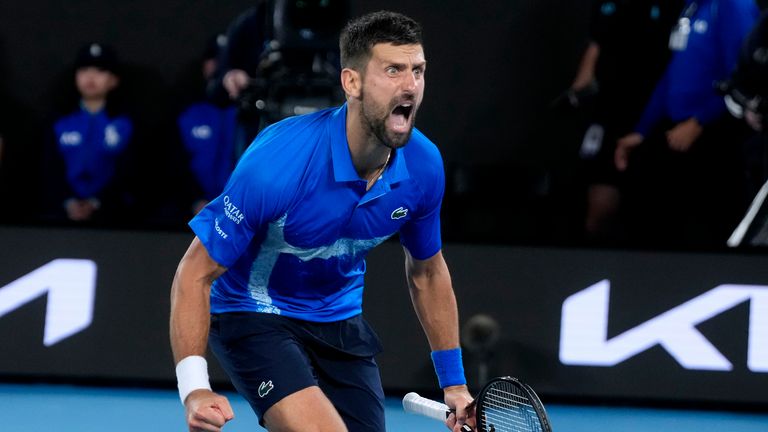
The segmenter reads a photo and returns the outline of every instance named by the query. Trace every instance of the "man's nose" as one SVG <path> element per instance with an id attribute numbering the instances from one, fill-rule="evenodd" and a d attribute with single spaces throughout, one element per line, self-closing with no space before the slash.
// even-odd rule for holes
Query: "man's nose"
<path id="1" fill-rule="evenodd" d="M 416 76 L 415 72 L 411 71 L 413 72 L 403 74 L 403 79 L 402 86 L 404 90 L 415 91 L 418 84 L 418 79 Z"/>

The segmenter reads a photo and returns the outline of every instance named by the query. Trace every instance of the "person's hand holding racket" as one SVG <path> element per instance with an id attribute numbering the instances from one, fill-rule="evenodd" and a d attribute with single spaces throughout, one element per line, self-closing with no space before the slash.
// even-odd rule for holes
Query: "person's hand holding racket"
<path id="1" fill-rule="evenodd" d="M 474 400 L 466 385 L 446 387 L 444 390 L 444 399 L 446 404 L 451 408 L 452 412 L 446 419 L 446 424 L 451 431 L 455 432 L 462 432 L 467 429 L 462 429 L 464 424 L 468 424 L 474 431 L 475 423 Z"/>
<path id="2" fill-rule="evenodd" d="M 184 403 L 186 412 L 186 417 L 190 432 L 220 432 L 225 423 L 233 419 L 234 415 L 233 411 L 226 397 L 217 394 L 207 389 L 198 389 L 189 394 Z"/>
<path id="3" fill-rule="evenodd" d="M 457 422 L 453 426 L 453 432 L 463 432 L 473 430 L 477 432 L 552 432 L 552 427 L 545 409 L 538 396 L 531 387 L 515 378 L 507 376 L 494 378 L 485 385 L 469 408 L 475 414 L 468 418 L 467 424 L 475 427 L 472 429 Z M 403 407 L 405 411 L 426 416 L 441 421 L 455 417 L 452 407 L 442 403 L 421 397 L 415 391 L 405 395 L 403 399 Z"/>

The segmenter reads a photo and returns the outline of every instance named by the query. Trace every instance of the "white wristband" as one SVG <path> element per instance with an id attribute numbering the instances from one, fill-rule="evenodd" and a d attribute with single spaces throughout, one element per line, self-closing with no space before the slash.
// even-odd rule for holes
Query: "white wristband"
<path id="1" fill-rule="evenodd" d="M 183 405 L 188 395 L 193 391 L 199 389 L 204 389 L 211 390 L 207 368 L 207 363 L 204 357 L 198 356 L 188 356 L 181 360 L 176 366 L 176 375 L 178 384 L 179 396 Z"/>

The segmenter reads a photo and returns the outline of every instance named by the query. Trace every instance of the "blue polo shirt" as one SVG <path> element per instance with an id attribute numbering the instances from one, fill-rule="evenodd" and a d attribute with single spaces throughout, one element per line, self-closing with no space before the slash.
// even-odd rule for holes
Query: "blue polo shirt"
<path id="1" fill-rule="evenodd" d="M 382 175 L 369 191 L 353 166 L 346 136 L 346 105 L 338 108 L 286 119 L 265 129 L 244 154 L 221 195 L 214 200 L 189 223 L 214 260 L 230 269 L 213 283 L 211 294 L 211 313 L 250 311 L 270 313 L 316 322 L 327 322 L 345 319 L 361 313 L 366 254 L 394 234 L 399 233 L 401 242 L 416 259 L 427 259 L 441 250 L 440 210 L 444 189 L 443 163 L 437 147 L 415 128 L 407 145 L 396 150 Z"/>

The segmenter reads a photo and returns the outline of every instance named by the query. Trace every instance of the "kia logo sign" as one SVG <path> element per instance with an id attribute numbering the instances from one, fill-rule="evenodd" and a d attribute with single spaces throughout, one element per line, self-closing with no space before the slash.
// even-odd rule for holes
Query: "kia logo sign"
<path id="1" fill-rule="evenodd" d="M 695 326 L 745 302 L 750 301 L 748 352 L 748 368 L 754 372 L 768 372 L 768 286 L 727 284 L 719 286 L 610 339 L 607 339 L 610 284 L 609 280 L 603 280 L 567 298 L 563 303 L 559 357 L 563 364 L 581 366 L 614 366 L 658 344 L 686 369 L 718 371 L 732 371 L 733 366 L 704 335 L 697 330 Z"/>
<path id="2" fill-rule="evenodd" d="M 77 259 L 57 259 L 0 288 L 0 318 L 47 293 L 47 302 L 43 345 L 51 346 L 87 328 L 92 322 L 96 281 L 97 266 L 93 261 Z"/>

